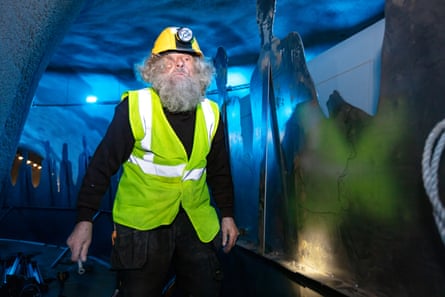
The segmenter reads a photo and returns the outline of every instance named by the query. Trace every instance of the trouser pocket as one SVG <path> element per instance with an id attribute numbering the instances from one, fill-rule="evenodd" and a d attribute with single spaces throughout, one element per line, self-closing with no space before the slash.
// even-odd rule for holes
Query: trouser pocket
<path id="1" fill-rule="evenodd" d="M 223 280 L 224 276 L 220 261 L 219 260 L 216 254 L 213 254 L 209 255 L 209 263 L 210 271 L 209 269 L 210 275 L 213 275 L 213 279 L 218 282 L 220 282 Z"/>
<path id="2" fill-rule="evenodd" d="M 140 231 L 117 224 L 116 225 L 116 233 L 117 231 L 115 242 L 112 249 L 111 256 L 111 263 L 112 269 L 141 269 L 147 261 L 148 250 L 147 252 L 148 244 L 148 231 Z"/>

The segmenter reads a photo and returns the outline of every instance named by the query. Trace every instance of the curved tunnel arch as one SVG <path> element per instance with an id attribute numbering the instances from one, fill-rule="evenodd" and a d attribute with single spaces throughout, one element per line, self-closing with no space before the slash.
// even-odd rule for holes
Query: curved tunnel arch
<path id="1" fill-rule="evenodd" d="M 25 0 L 3 0 L 0 12 L 0 80 L 2 84 L 0 91 L 0 152 L 0 181 L 4 181 L 10 170 L 22 130 L 27 117 L 38 82 L 46 68 L 53 53 L 72 23 L 79 13 L 85 0 L 50 0 L 29 2 Z M 3 186 L 0 182 L 0 192 Z"/>

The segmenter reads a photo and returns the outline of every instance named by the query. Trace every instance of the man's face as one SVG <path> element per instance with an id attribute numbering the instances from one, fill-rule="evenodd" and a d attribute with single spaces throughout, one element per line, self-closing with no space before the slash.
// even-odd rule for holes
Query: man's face
<path id="1" fill-rule="evenodd" d="M 200 81 L 199 71 L 197 68 L 196 59 L 189 54 L 174 52 L 166 54 L 162 55 L 160 60 L 156 62 L 160 66 L 153 66 L 157 69 L 152 78 L 152 87 L 157 91 L 162 103 L 163 107 L 172 112 L 190 111 L 195 109 L 197 105 L 202 99 L 202 87 Z"/>
<path id="2" fill-rule="evenodd" d="M 183 53 L 169 53 L 164 56 L 165 66 L 165 71 L 164 73 L 169 75 L 169 77 L 174 79 L 178 79 L 186 77 L 190 77 L 194 75 L 194 66 L 195 60 L 191 55 Z"/>

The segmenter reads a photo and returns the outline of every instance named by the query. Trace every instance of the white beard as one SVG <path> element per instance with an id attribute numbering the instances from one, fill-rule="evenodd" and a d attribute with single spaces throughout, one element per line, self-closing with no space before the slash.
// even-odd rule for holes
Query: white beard
<path id="1" fill-rule="evenodd" d="M 203 98 L 199 81 L 195 78 L 186 76 L 177 77 L 174 75 L 160 73 L 153 78 L 152 86 L 158 93 L 162 104 L 164 108 L 171 112 L 178 112 L 191 111 L 195 109 L 197 105 L 201 102 Z"/>

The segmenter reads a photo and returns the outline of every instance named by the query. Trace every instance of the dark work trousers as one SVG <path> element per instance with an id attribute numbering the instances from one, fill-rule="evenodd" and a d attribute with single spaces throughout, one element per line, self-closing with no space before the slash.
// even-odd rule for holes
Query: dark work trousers
<path id="1" fill-rule="evenodd" d="M 117 236 L 113 249 L 111 261 L 113 268 L 117 270 L 119 297 L 159 297 L 172 276 L 172 270 L 175 276 L 175 286 L 183 291 L 187 296 L 200 297 L 215 297 L 220 296 L 222 272 L 217 255 L 217 239 L 209 243 L 201 243 L 189 219 L 184 211 L 180 212 L 172 224 L 147 231 L 139 231 L 119 225 L 116 226 Z"/>

